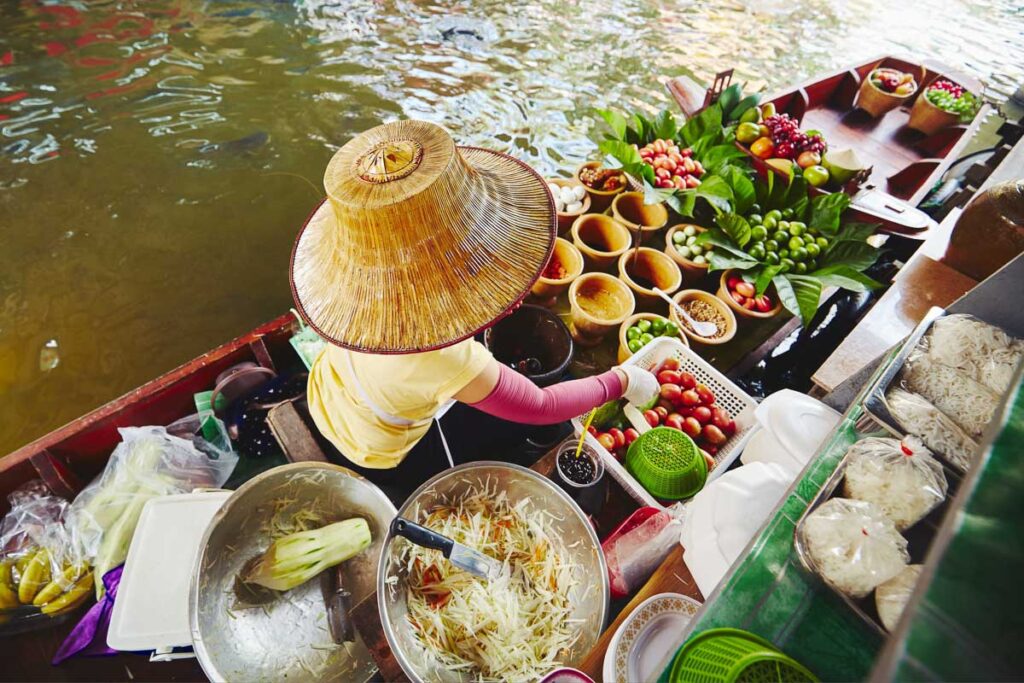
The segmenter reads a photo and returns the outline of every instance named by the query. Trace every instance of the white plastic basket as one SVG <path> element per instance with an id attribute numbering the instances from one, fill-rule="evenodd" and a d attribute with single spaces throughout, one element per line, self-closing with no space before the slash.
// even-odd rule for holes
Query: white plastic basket
<path id="1" fill-rule="evenodd" d="M 724 473 L 731 463 L 738 458 L 756 426 L 754 412 L 757 402 L 689 348 L 675 338 L 661 337 L 649 343 L 622 364 L 633 365 L 646 370 L 652 370 L 671 357 L 680 361 L 680 370 L 692 374 L 698 382 L 707 385 L 716 397 L 716 404 L 728 411 L 735 421 L 737 428 L 735 434 L 720 447 L 715 457 L 716 465 L 708 477 L 709 482 Z M 584 441 L 597 452 L 604 462 L 605 467 L 632 497 L 642 504 L 662 508 L 666 507 L 645 490 L 615 457 L 601 445 L 594 436 L 588 433 Z M 584 415 L 571 420 L 577 437 L 582 433 Z"/>

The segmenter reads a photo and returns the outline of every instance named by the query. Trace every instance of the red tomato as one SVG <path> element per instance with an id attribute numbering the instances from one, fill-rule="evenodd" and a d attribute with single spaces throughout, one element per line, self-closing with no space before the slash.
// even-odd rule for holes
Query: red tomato
<path id="1" fill-rule="evenodd" d="M 625 430 L 624 434 L 625 442 L 627 446 L 631 445 L 639 436 L 639 432 L 634 428 L 630 428 Z"/>
<path id="2" fill-rule="evenodd" d="M 732 298 L 738 305 L 743 306 L 747 300 L 746 298 L 737 292 L 731 292 L 730 295 Z"/>
<path id="3" fill-rule="evenodd" d="M 660 395 L 662 399 L 672 402 L 673 404 L 679 400 L 683 390 L 675 383 L 662 383 L 660 390 Z"/>
<path id="4" fill-rule="evenodd" d="M 589 425 L 587 429 L 590 434 L 596 437 L 598 436 L 598 430 L 593 425 Z"/>
<path id="5" fill-rule="evenodd" d="M 708 472 L 710 472 L 714 469 L 717 464 L 711 454 L 705 450 L 702 450 L 702 455 L 704 456 L 707 467 Z"/>
<path id="6" fill-rule="evenodd" d="M 694 407 L 692 415 L 701 425 L 706 424 L 713 419 L 713 413 L 712 409 L 706 406 L 699 406 L 695 408 Z"/>
<path id="7" fill-rule="evenodd" d="M 667 412 L 673 412 L 675 409 L 675 405 L 671 402 L 663 399 L 658 401 L 656 407 L 661 407 L 665 408 Z"/>
<path id="8" fill-rule="evenodd" d="M 708 454 L 712 456 L 716 455 L 718 451 L 718 447 L 714 445 L 707 445 L 704 449 Z"/>
<path id="9" fill-rule="evenodd" d="M 615 438 L 609 433 L 602 433 L 598 435 L 597 439 L 601 446 L 607 450 L 611 451 L 615 449 L 616 443 Z"/>
<path id="10" fill-rule="evenodd" d="M 698 392 L 692 389 L 682 392 L 680 399 L 683 405 L 688 406 L 695 406 L 701 404 L 701 398 Z"/>
<path id="11" fill-rule="evenodd" d="M 701 434 L 702 428 L 700 423 L 695 417 L 685 417 L 682 429 L 682 431 L 692 438 L 696 438 Z"/>
<path id="12" fill-rule="evenodd" d="M 661 371 L 677 371 L 680 366 L 680 361 L 675 358 L 670 358 L 665 360 L 662 364 L 660 368 Z"/>
<path id="13" fill-rule="evenodd" d="M 677 413 L 672 413 L 665 418 L 664 422 L 664 426 L 674 429 L 682 431 L 684 422 L 684 418 Z"/>
<path id="14" fill-rule="evenodd" d="M 680 385 L 680 373 L 672 370 L 663 370 L 657 374 L 658 383 L 663 385 L 667 384 L 676 385 Z"/>
<path id="15" fill-rule="evenodd" d="M 653 409 L 656 414 L 660 420 L 664 420 L 667 415 L 669 414 L 669 410 L 662 405 L 658 405 Z"/>
<path id="16" fill-rule="evenodd" d="M 743 281 L 740 277 L 732 276 L 727 279 L 727 285 L 729 290 L 735 290 L 738 284 Z"/>
<path id="17" fill-rule="evenodd" d="M 741 280 L 734 288 L 737 293 L 744 297 L 749 298 L 754 297 L 756 293 L 756 290 L 753 284 Z"/>
<path id="18" fill-rule="evenodd" d="M 707 440 L 709 444 L 716 446 L 720 445 L 725 442 L 727 438 L 721 429 L 711 423 L 703 427 L 702 436 Z"/>
<path id="19" fill-rule="evenodd" d="M 660 422 L 660 418 L 657 412 L 653 410 L 648 410 L 643 413 L 644 417 L 650 426 L 654 427 L 658 426 Z"/>
<path id="20" fill-rule="evenodd" d="M 623 431 L 617 428 L 612 427 L 608 433 L 612 436 L 614 440 L 614 444 L 616 449 L 621 448 L 625 445 L 625 436 Z"/>
<path id="21" fill-rule="evenodd" d="M 695 390 L 701 404 L 709 406 L 713 405 L 715 402 L 715 396 L 707 386 L 702 384 L 697 384 Z"/>
<path id="22" fill-rule="evenodd" d="M 730 419 L 724 427 L 722 427 L 723 432 L 729 437 L 733 436 L 736 432 L 736 424 L 734 420 Z"/>
<path id="23" fill-rule="evenodd" d="M 693 415 L 694 407 L 688 406 L 680 406 L 677 411 L 681 415 L 685 418 L 685 417 L 689 417 Z"/>
<path id="24" fill-rule="evenodd" d="M 755 299 L 749 298 L 744 300 L 742 304 L 743 307 L 748 310 L 756 310 L 757 308 Z"/>
<path id="25" fill-rule="evenodd" d="M 685 372 L 680 372 L 680 383 L 681 387 L 685 390 L 694 389 L 697 383 L 695 378 L 692 374 Z"/>
<path id="26" fill-rule="evenodd" d="M 723 430 L 731 419 L 729 413 L 725 410 L 718 406 L 714 406 L 710 409 L 711 419 L 713 424 Z"/>

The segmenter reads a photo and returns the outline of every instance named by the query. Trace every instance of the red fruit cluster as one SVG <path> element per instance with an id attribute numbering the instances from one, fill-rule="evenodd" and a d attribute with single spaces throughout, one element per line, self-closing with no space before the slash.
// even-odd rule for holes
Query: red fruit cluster
<path id="1" fill-rule="evenodd" d="M 659 404 L 643 414 L 650 426 L 663 426 L 679 430 L 690 436 L 701 449 L 714 456 L 722 445 L 736 432 L 736 424 L 728 411 L 716 405 L 716 399 L 713 393 L 706 385 L 699 383 L 692 374 L 679 370 L 679 360 L 668 359 L 657 369 L 656 376 L 661 386 Z"/>
<path id="2" fill-rule="evenodd" d="M 936 82 L 929 86 L 929 90 L 935 89 L 949 92 L 954 98 L 958 98 L 963 94 L 964 90 L 962 87 L 947 80 L 943 79 Z"/>
<path id="3" fill-rule="evenodd" d="M 762 122 L 769 130 L 771 138 L 774 144 L 774 156 L 779 158 L 796 159 L 803 151 L 809 151 L 821 154 L 825 151 L 826 147 L 824 142 L 820 135 L 808 135 L 800 131 L 796 121 L 787 114 L 777 114 L 766 118 Z"/>
<path id="4" fill-rule="evenodd" d="M 700 185 L 700 178 L 705 172 L 700 162 L 692 158 L 692 150 L 688 148 L 680 149 L 674 141 L 658 139 L 638 150 L 643 161 L 654 169 L 656 178 L 656 187 L 666 189 L 681 189 L 694 188 Z"/>
<path id="5" fill-rule="evenodd" d="M 598 431 L 594 426 L 589 426 L 588 430 L 606 450 L 612 453 L 620 460 L 624 458 L 626 449 L 639 437 L 639 433 L 636 429 L 630 428 L 623 430 L 613 427 L 605 432 Z"/>
<path id="6" fill-rule="evenodd" d="M 749 283 L 738 277 L 733 276 L 728 278 L 727 283 L 729 294 L 736 303 L 746 309 L 766 313 L 772 310 L 775 304 L 767 294 L 760 296 L 756 296 L 756 289 L 753 284 Z"/>

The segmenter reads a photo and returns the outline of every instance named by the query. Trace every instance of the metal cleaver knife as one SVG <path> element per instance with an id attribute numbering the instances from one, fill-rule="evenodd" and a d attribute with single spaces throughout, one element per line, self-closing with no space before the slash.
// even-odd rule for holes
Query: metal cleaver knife
<path id="1" fill-rule="evenodd" d="M 480 552 L 432 530 L 400 517 L 396 517 L 391 524 L 391 535 L 403 537 L 420 546 L 438 550 L 455 566 L 481 578 L 492 580 L 498 576 L 502 569 L 502 563 Z"/>

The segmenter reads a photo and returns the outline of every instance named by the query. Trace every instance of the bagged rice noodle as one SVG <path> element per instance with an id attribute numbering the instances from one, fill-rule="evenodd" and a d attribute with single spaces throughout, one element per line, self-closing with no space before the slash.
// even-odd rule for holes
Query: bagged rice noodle
<path id="1" fill-rule="evenodd" d="M 986 387 L 973 379 L 966 373 L 951 366 L 936 362 L 925 350 L 918 348 L 910 355 L 901 372 L 903 388 L 920 395 L 950 418 L 972 438 L 978 438 L 984 431 L 998 406 L 998 397 Z"/>
<path id="2" fill-rule="evenodd" d="M 948 485 L 943 467 L 919 440 L 910 436 L 904 442 L 891 438 L 866 438 L 855 443 L 848 452 L 848 459 L 844 475 L 844 493 L 846 497 L 875 504 L 893 523 L 900 532 L 914 525 L 945 499 Z"/>
<path id="3" fill-rule="evenodd" d="M 877 587 L 875 597 L 876 607 L 883 625 L 887 631 L 893 631 L 898 622 L 911 596 L 923 569 L 923 565 L 909 565 L 895 577 Z"/>
<path id="4" fill-rule="evenodd" d="M 927 348 L 929 356 L 936 362 L 953 367 L 964 372 L 998 395 L 1004 394 L 1008 389 L 1015 371 L 1024 356 L 1024 342 L 1014 339 L 998 328 L 983 322 L 969 315 L 955 314 L 937 319 L 932 325 L 922 343 Z"/>
<path id="5" fill-rule="evenodd" d="M 886 402 L 891 413 L 905 431 L 919 438 L 932 451 L 942 455 L 947 462 L 962 473 L 967 473 L 974 454 L 978 448 L 978 443 L 969 436 L 950 418 L 918 394 L 905 391 L 897 387 L 893 387 L 886 393 Z"/>
<path id="6" fill-rule="evenodd" d="M 876 506 L 867 502 L 833 497 L 805 518 L 799 531 L 800 535 L 819 574 L 840 591 L 854 598 L 863 598 L 881 584 L 899 574 L 910 559 L 906 540 L 897 531 L 892 521 Z"/>

